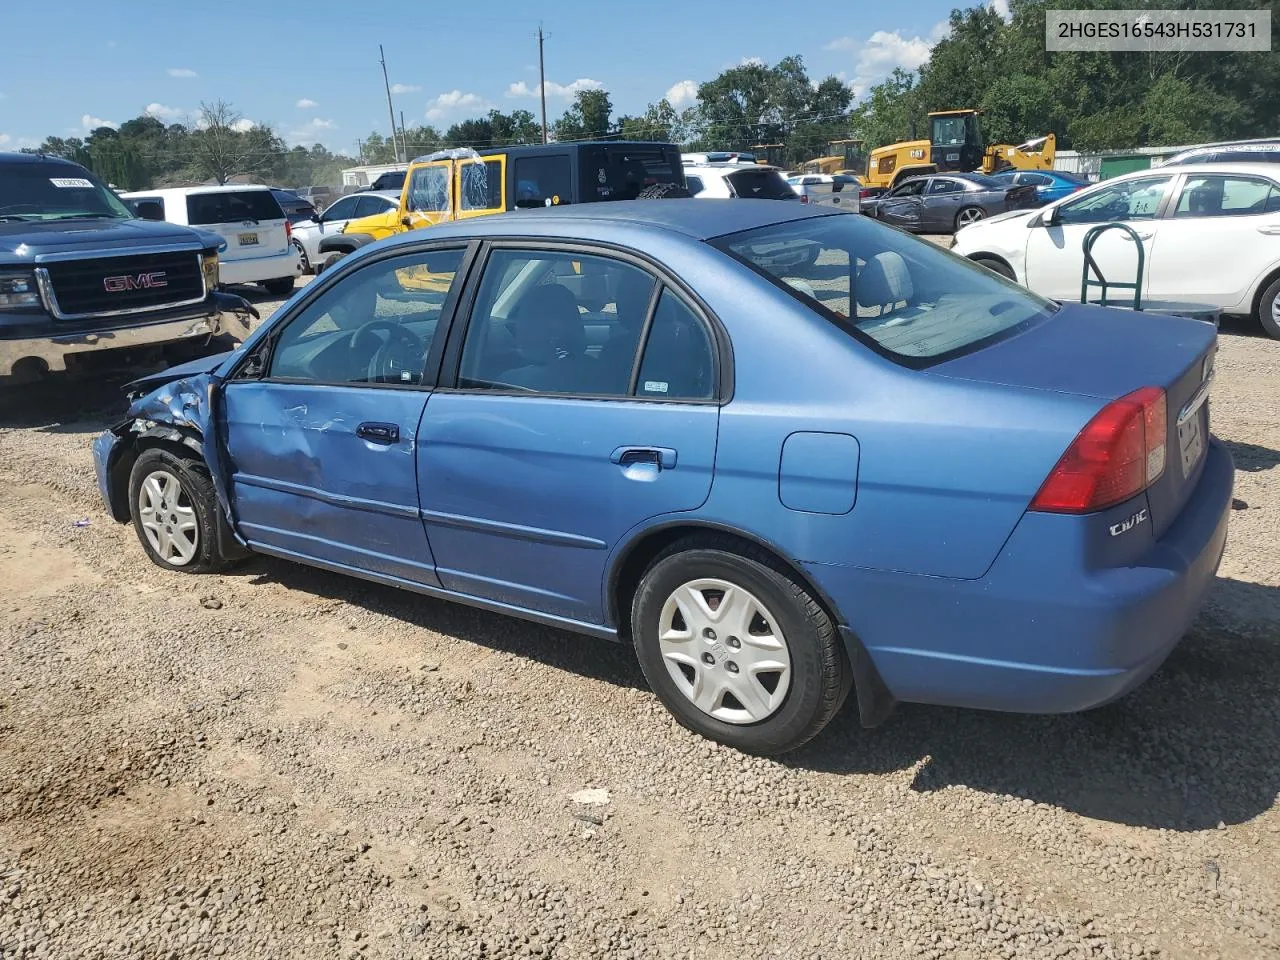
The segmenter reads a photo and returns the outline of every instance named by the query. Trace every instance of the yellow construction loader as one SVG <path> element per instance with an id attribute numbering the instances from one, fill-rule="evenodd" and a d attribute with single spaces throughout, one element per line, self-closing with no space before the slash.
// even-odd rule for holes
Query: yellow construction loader
<path id="1" fill-rule="evenodd" d="M 828 142 L 826 155 L 802 163 L 802 172 L 813 174 L 847 174 L 862 178 L 865 172 L 866 158 L 862 151 L 864 141 L 860 139 L 842 139 Z"/>
<path id="2" fill-rule="evenodd" d="M 1056 137 L 1051 133 L 1019 145 L 985 144 L 980 131 L 979 111 L 970 109 L 929 112 L 930 138 L 895 143 L 872 150 L 867 165 L 864 187 L 890 189 L 906 177 L 948 171 L 980 171 L 988 174 L 1010 167 L 1027 170 L 1052 170 L 1056 151 Z"/>

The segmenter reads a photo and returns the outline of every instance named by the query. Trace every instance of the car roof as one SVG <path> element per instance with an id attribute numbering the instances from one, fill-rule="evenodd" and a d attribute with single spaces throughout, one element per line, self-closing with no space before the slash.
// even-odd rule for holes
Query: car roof
<path id="1" fill-rule="evenodd" d="M 516 234 L 538 235 L 539 230 L 546 230 L 559 237 L 576 236 L 586 239 L 605 239 L 616 229 L 637 228 L 660 233 L 676 233 L 699 241 L 774 224 L 826 216 L 856 215 L 831 208 L 772 202 L 745 202 L 739 199 L 687 199 L 681 198 L 599 202 L 534 208 L 440 224 L 429 230 L 431 236 L 483 237 Z M 405 243 L 415 239 L 416 233 L 412 231 L 394 238 L 390 243 Z"/>
<path id="2" fill-rule="evenodd" d="M 1268 162 L 1227 161 L 1189 164 L 1179 164 L 1169 170 L 1170 173 L 1247 173 L 1276 179 L 1277 173 L 1277 164 Z M 1161 166 L 1125 174 L 1123 178 L 1131 178 L 1147 174 L 1158 173 L 1165 168 Z M 1109 179 L 1122 179 L 1118 177 Z"/>
<path id="3" fill-rule="evenodd" d="M 26 164 L 43 163 L 51 163 L 73 167 L 82 168 L 81 165 L 65 158 L 49 154 L 35 154 L 16 152 L 0 152 L 0 163 L 22 163 Z"/>
<path id="4" fill-rule="evenodd" d="M 253 191 L 258 192 L 274 192 L 270 187 L 263 185 L 207 185 L 196 187 L 182 187 L 164 188 L 152 190 L 133 191 L 120 195 L 127 198 L 146 196 L 186 196 L 190 195 Z"/>

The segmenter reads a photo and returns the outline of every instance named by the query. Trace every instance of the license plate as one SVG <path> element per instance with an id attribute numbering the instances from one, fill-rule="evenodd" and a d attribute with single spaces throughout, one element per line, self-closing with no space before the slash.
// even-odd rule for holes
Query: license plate
<path id="1" fill-rule="evenodd" d="M 1204 432 L 1202 428 L 1202 410 L 1198 410 L 1195 415 L 1184 423 L 1178 426 L 1178 434 L 1181 456 L 1183 476 L 1188 477 L 1198 463 L 1204 451 Z"/>
<path id="2" fill-rule="evenodd" d="M 258 233 L 241 233 L 238 237 L 238 241 L 240 246 L 258 245 L 259 241 Z"/>

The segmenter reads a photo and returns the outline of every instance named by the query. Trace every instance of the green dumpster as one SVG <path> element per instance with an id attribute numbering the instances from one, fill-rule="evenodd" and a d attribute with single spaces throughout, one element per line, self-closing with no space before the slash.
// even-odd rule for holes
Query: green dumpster
<path id="1" fill-rule="evenodd" d="M 1151 156 L 1142 154 L 1129 154 L 1125 155 L 1118 155 L 1104 156 L 1101 160 L 1099 180 L 1105 180 L 1119 175 L 1142 170 L 1149 169 L 1151 164 Z"/>

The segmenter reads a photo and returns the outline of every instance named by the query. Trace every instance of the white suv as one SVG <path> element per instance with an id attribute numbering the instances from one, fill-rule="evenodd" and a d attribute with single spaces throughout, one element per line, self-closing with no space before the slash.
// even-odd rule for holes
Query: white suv
<path id="1" fill-rule="evenodd" d="M 219 284 L 260 283 L 270 295 L 281 296 L 291 291 L 301 270 L 299 253 L 291 243 L 291 226 L 270 187 L 245 185 L 174 188 L 121 194 L 140 218 L 166 221 L 205 229 L 224 237 L 227 247 L 219 259 Z"/>
<path id="2" fill-rule="evenodd" d="M 739 198 L 785 200 L 798 200 L 798 196 L 775 167 L 752 163 L 716 162 L 707 163 L 687 162 L 682 166 L 690 195 L 697 198 Z"/>

